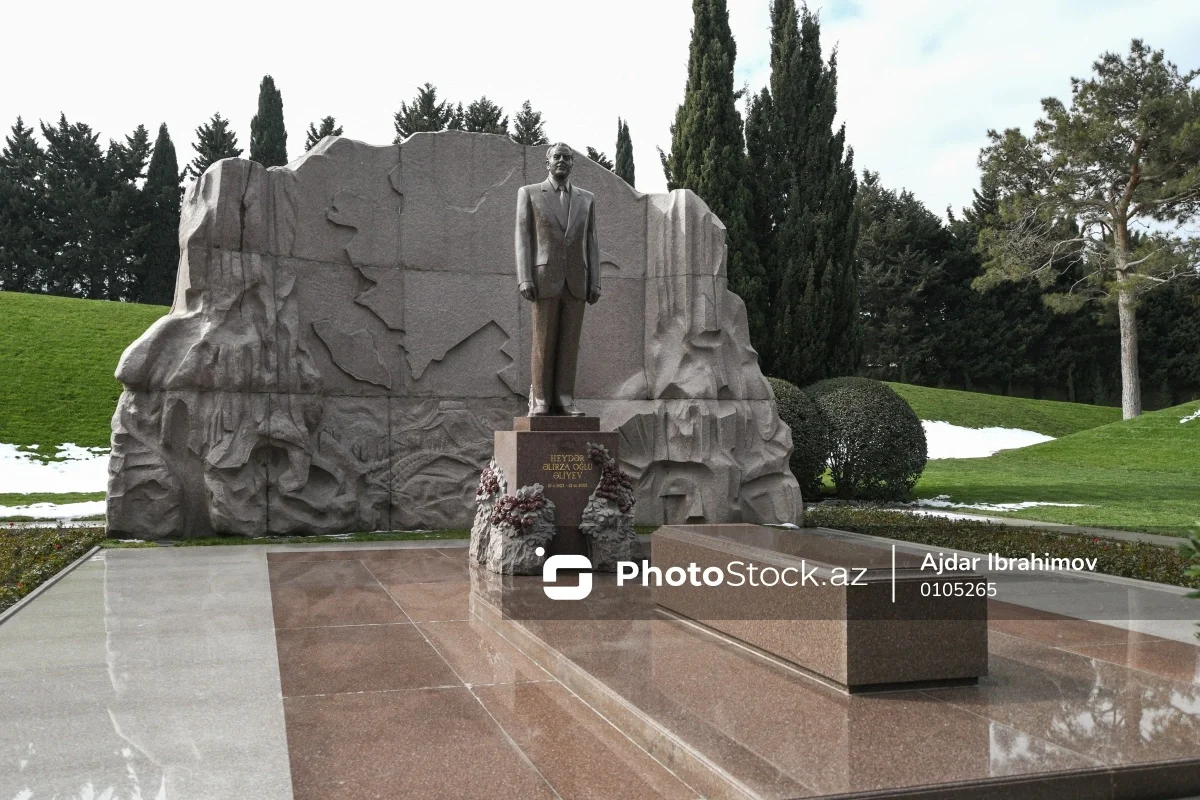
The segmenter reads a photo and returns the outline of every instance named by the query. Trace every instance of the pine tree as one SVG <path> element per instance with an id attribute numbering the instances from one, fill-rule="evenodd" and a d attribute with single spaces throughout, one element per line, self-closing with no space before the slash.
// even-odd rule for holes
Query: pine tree
<path id="1" fill-rule="evenodd" d="M 635 186 L 635 171 L 632 144 L 628 123 L 618 118 L 618 133 L 617 137 L 614 172 L 631 186 Z"/>
<path id="2" fill-rule="evenodd" d="M 532 109 L 530 101 L 526 100 L 522 105 L 521 111 L 514 116 L 512 138 L 516 143 L 528 146 L 548 145 L 549 141 L 543 129 L 543 121 L 541 112 L 537 112 Z"/>
<path id="3" fill-rule="evenodd" d="M 463 131 L 507 135 L 509 120 L 507 116 L 503 115 L 503 109 L 484 96 L 468 105 L 463 118 Z"/>
<path id="4" fill-rule="evenodd" d="M 237 138 L 235 133 L 229 129 L 229 122 L 221 117 L 218 111 L 209 121 L 196 129 L 197 141 L 193 146 L 197 155 L 188 166 L 187 173 L 197 179 L 210 165 L 221 159 L 239 157 L 244 151 L 237 147 Z"/>
<path id="5" fill-rule="evenodd" d="M 307 133 L 305 147 L 305 153 L 310 150 L 324 138 L 328 136 L 339 136 L 343 135 L 343 128 L 336 125 L 336 119 L 332 116 L 328 116 L 321 119 L 319 129 L 315 123 L 310 123 Z"/>
<path id="6" fill-rule="evenodd" d="M 45 188 L 44 181 L 45 155 L 35 137 L 33 129 L 24 125 L 22 118 L 18 117 L 0 153 L 0 291 L 37 292 L 44 291 L 51 251 L 46 248 L 42 233 L 46 220 Z"/>
<path id="7" fill-rule="evenodd" d="M 614 167 L 613 162 L 608 158 L 606 154 L 590 146 L 586 147 L 587 157 L 605 169 L 612 171 Z"/>
<path id="8" fill-rule="evenodd" d="M 266 166 L 282 166 L 288 163 L 286 144 L 287 136 L 283 114 L 283 104 L 281 94 L 270 75 L 266 75 L 261 81 L 258 102 L 258 111 L 251 122 L 250 159 Z"/>
<path id="9" fill-rule="evenodd" d="M 437 102 L 437 88 L 428 82 L 422 87 L 418 87 L 418 93 L 411 103 L 402 103 L 399 111 L 394 114 L 394 125 L 396 133 L 394 143 L 399 144 L 414 133 L 450 129 L 461 128 L 462 120 L 461 103 L 457 109 L 447 101 Z"/>
<path id="10" fill-rule="evenodd" d="M 465 122 L 465 113 L 461 102 L 459 102 L 454 109 L 449 121 L 446 126 L 445 130 L 464 130 Z"/>
<path id="11" fill-rule="evenodd" d="M 761 351 L 766 344 L 766 303 L 762 271 L 746 217 L 749 201 L 746 185 L 746 159 L 741 117 L 735 106 L 734 71 L 736 48 L 729 26 L 726 0 L 693 0 L 694 24 L 690 43 L 688 75 L 683 104 L 679 106 L 672 129 L 671 153 L 661 155 L 669 189 L 688 188 L 696 192 L 727 227 L 727 264 L 729 288 L 741 297 L 746 306 L 752 344 Z"/>
<path id="12" fill-rule="evenodd" d="M 858 226 L 854 205 L 857 184 L 852 162 L 853 152 L 845 147 L 845 126 L 833 133 L 832 126 L 836 113 L 836 52 L 826 66 L 821 55 L 818 20 L 805 8 L 798 14 L 794 0 L 773 0 L 771 8 L 772 33 L 770 87 L 753 100 L 748 128 L 749 159 L 757 172 L 749 178 L 755 196 L 749 205 L 756 213 L 773 208 L 769 219 L 755 220 L 755 238 L 764 250 L 771 300 L 769 373 L 802 386 L 822 378 L 855 373 L 859 356 L 858 295 L 854 263 Z"/>
<path id="13" fill-rule="evenodd" d="M 1115 308 L 1119 319 L 1123 417 L 1129 419 L 1142 413 L 1137 308 L 1146 293 L 1175 279 L 1191 279 L 1200 269 L 1200 245 L 1188 229 L 1200 215 L 1200 89 L 1191 88 L 1197 72 L 1183 74 L 1158 51 L 1134 39 L 1126 57 L 1106 52 L 1093 65 L 1094 76 L 1086 80 L 1073 78 L 1071 106 L 1053 97 L 1042 100 L 1043 114 L 1030 138 L 1017 129 L 987 132 L 992 143 L 981 152 L 979 162 L 986 177 L 997 182 L 1002 194 L 997 222 L 981 231 L 979 245 L 986 255 L 986 272 L 976 283 L 983 290 L 1003 282 L 1033 278 L 1048 288 L 1072 272 L 1076 278 L 1065 290 L 1046 292 L 1045 300 L 1059 310 L 1074 311 L 1091 299 Z M 1134 236 L 1143 225 L 1153 232 L 1145 237 Z"/>
<path id="14" fill-rule="evenodd" d="M 166 125 L 162 122 L 155 142 L 142 193 L 147 222 L 147 229 L 142 241 L 142 262 L 131 298 L 137 302 L 161 305 L 171 305 L 179 259 L 178 234 L 182 193 L 181 178 L 175 149 Z"/>

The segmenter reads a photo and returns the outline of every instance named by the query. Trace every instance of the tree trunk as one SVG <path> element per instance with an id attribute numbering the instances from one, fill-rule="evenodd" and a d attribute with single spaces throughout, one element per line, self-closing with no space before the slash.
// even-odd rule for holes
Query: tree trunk
<path id="1" fill-rule="evenodd" d="M 1118 305 L 1120 329 L 1122 400 L 1123 419 L 1130 419 L 1140 416 L 1142 410 L 1138 363 L 1138 339 L 1135 298 L 1125 284 L 1127 280 L 1121 276 L 1118 280 Z"/>

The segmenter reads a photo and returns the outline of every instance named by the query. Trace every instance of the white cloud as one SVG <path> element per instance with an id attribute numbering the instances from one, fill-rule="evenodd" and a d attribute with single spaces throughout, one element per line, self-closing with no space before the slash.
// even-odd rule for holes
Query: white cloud
<path id="1" fill-rule="evenodd" d="M 6 129 L 14 119 L 87 121 L 104 139 L 124 136 L 141 122 L 153 133 L 166 121 L 183 162 L 190 160 L 194 129 L 218 110 L 229 119 L 246 149 L 261 76 L 271 73 L 283 94 L 291 157 L 299 157 L 308 123 L 332 113 L 353 137 L 382 145 L 393 138 L 391 115 L 426 80 L 437 85 L 442 96 L 467 102 L 485 93 L 512 114 L 526 97 L 546 115 L 548 133 L 579 148 L 593 145 L 612 155 L 618 115 L 630 120 L 640 189 L 665 189 L 655 146 L 669 147 L 669 128 L 684 88 L 692 9 L 688 0 L 614 0 L 601 4 L 571 0 L 516 5 L 493 2 L 379 4 L 358 2 L 277 4 L 256 0 L 220 0 L 201 6 L 173 6 L 137 0 L 113 3 L 14 4 L 5 10 L 0 65 L 6 84 L 0 96 L 0 122 Z M 1104 49 L 1124 50 L 1133 36 L 1141 36 L 1186 69 L 1200 65 L 1200 6 L 1192 0 L 970 4 L 925 0 L 832 0 L 812 7 L 821 9 L 823 45 L 839 49 L 839 104 L 857 167 L 879 170 L 887 187 L 908 187 L 936 213 L 968 203 L 978 178 L 974 160 L 988 127 L 1030 126 L 1045 95 L 1068 96 L 1070 75 L 1084 75 Z M 768 0 L 730 0 L 731 25 L 738 44 L 737 81 L 758 90 L 768 78 L 769 35 Z"/>

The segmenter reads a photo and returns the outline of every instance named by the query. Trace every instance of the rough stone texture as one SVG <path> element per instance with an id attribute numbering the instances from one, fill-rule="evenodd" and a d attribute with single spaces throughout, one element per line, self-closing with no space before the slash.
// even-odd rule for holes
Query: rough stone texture
<path id="1" fill-rule="evenodd" d="M 536 483 L 519 489 L 508 499 L 508 482 L 502 469 L 493 458 L 481 474 L 476 498 L 477 506 L 469 544 L 469 560 L 495 573 L 510 575 L 527 575 L 540 574 L 544 559 L 544 551 L 557 532 L 555 504 L 544 497 L 542 485 Z M 539 510 L 522 513 L 517 512 L 524 524 L 511 524 L 497 518 L 497 506 L 502 505 L 504 500 L 515 498 L 517 502 L 536 497 L 545 501 Z"/>
<path id="2" fill-rule="evenodd" d="M 544 151 L 481 133 L 416 134 L 400 145 L 377 147 L 333 137 L 286 167 L 268 169 L 240 158 L 217 162 L 187 191 L 180 219 L 181 258 L 173 309 L 127 349 L 116 371 L 126 390 L 114 415 L 108 517 L 113 532 L 144 537 L 462 527 L 472 524 L 475 480 L 491 455 L 493 435 L 525 410 L 529 383 L 530 311 L 516 293 L 512 229 L 517 187 L 544 179 Z M 800 494 L 787 466 L 792 436 L 777 414 L 748 338 L 744 305 L 726 288 L 724 227 L 692 192 L 645 195 L 581 157 L 572 179 L 596 195 L 604 297 L 585 316 L 577 390 L 578 405 L 620 436 L 621 467 L 636 481 L 638 522 L 793 522 L 800 513 Z"/>
<path id="3" fill-rule="evenodd" d="M 591 562 L 597 571 L 616 572 L 618 561 L 636 561 L 642 558 L 643 552 L 634 527 L 634 514 L 635 500 L 631 478 L 619 469 L 617 462 L 604 446 L 588 442 L 589 453 L 601 471 L 601 478 L 582 513 L 580 531 L 591 540 Z"/>

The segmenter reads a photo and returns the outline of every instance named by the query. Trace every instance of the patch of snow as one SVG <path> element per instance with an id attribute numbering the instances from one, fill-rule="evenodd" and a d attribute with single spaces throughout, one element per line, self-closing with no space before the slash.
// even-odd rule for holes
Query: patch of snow
<path id="1" fill-rule="evenodd" d="M 0 493 L 47 493 L 102 492 L 107 490 L 109 452 L 107 448 L 84 448 L 71 443 L 59 445 L 53 457 L 60 460 L 45 462 L 36 454 L 19 450 L 16 445 L 0 443 Z"/>
<path id="2" fill-rule="evenodd" d="M 0 516 L 7 517 L 23 516 L 38 519 L 71 519 L 85 516 L 102 515 L 106 512 L 106 502 L 102 500 L 66 504 L 42 503 L 20 506 L 0 506 Z"/>
<path id="3" fill-rule="evenodd" d="M 914 502 L 917 507 L 941 509 L 952 508 L 982 511 L 996 512 L 1017 511 L 1030 508 L 1047 506 L 1064 507 L 1086 507 L 1088 504 L 1029 501 L 1010 503 L 999 503 L 993 504 L 983 503 L 969 504 L 952 502 L 949 495 L 940 495 L 931 499 L 920 499 Z"/>
<path id="4" fill-rule="evenodd" d="M 1200 409 L 1195 410 L 1197 411 L 1179 420 L 1181 424 L 1187 423 L 1200 418 Z"/>
<path id="5" fill-rule="evenodd" d="M 983 428 L 970 428 L 951 424 L 947 422 L 922 420 L 927 440 L 929 459 L 983 458 L 1003 450 L 1016 449 L 1053 440 L 1050 436 L 1027 430 L 995 427 Z"/>

